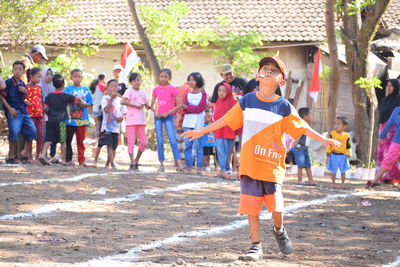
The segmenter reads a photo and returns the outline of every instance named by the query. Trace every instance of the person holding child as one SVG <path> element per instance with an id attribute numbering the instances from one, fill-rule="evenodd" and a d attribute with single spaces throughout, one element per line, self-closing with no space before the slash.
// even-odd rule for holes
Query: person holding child
<path id="1" fill-rule="evenodd" d="M 22 75 L 24 74 L 25 66 L 21 61 L 15 61 L 12 66 L 13 77 L 5 81 L 6 87 L 0 95 L 0 100 L 5 110 L 5 114 L 7 119 L 9 132 L 8 138 L 9 142 L 9 149 L 8 158 L 6 159 L 6 163 L 11 164 L 17 164 L 16 146 L 19 135 L 22 134 L 25 140 L 25 144 L 22 156 L 22 163 L 28 163 L 28 156 L 26 153 L 32 145 L 32 140 L 36 140 L 36 128 L 32 119 L 27 112 L 25 98 L 27 93 L 25 84 L 21 79 Z"/>
<path id="2" fill-rule="evenodd" d="M 240 199 L 239 212 L 248 216 L 251 245 L 249 251 L 238 259 L 246 261 L 255 261 L 262 258 L 263 253 L 260 241 L 260 225 L 259 214 L 263 204 L 266 204 L 268 211 L 272 212 L 274 226 L 272 230 L 281 252 L 285 254 L 292 254 L 292 244 L 283 223 L 284 208 L 282 190 L 282 185 L 285 174 L 285 159 L 286 151 L 284 143 L 284 132 L 288 132 L 292 137 L 297 138 L 304 134 L 321 142 L 325 145 L 338 145 L 337 141 L 325 138 L 310 128 L 308 124 L 298 116 L 297 112 L 287 100 L 275 94 L 277 87 L 285 84 L 285 68 L 282 61 L 277 57 L 264 57 L 259 63 L 259 68 L 256 77 L 260 82 L 260 91 L 247 94 L 231 109 L 221 118 L 207 127 L 200 130 L 188 131 L 182 135 L 186 138 L 196 139 L 212 131 L 228 126 L 234 130 L 243 127 L 243 135 L 242 160 L 239 168 L 241 195 Z"/>
<path id="3" fill-rule="evenodd" d="M 184 129 L 184 132 L 195 129 L 201 129 L 204 125 L 205 112 L 204 111 L 206 107 L 207 95 L 204 89 L 204 80 L 199 72 L 193 72 L 188 76 L 187 80 L 190 88 L 192 88 L 191 92 L 188 92 L 184 101 L 182 108 L 184 113 L 184 117 L 182 125 Z M 196 166 L 199 172 L 203 169 L 203 148 L 201 140 L 190 141 L 189 139 L 185 139 L 185 157 L 186 165 L 189 169 L 193 167 L 193 143 L 195 148 L 196 154 Z"/>
<path id="4" fill-rule="evenodd" d="M 171 71 L 168 69 L 161 69 L 158 76 L 159 81 L 159 85 L 153 90 L 151 103 L 150 107 L 154 113 L 158 157 L 160 164 L 158 171 L 164 172 L 165 168 L 164 163 L 165 159 L 164 150 L 164 142 L 163 125 L 165 127 L 173 153 L 174 158 L 177 162 L 178 166 L 178 171 L 183 171 L 184 166 L 180 157 L 179 150 L 177 144 L 174 122 L 174 115 L 177 110 L 182 107 L 182 103 L 177 88 L 171 85 L 170 82 L 172 75 Z"/>
<path id="5" fill-rule="evenodd" d="M 36 144 L 36 150 L 35 159 L 38 160 L 41 149 L 43 144 L 44 134 L 44 123 L 43 110 L 42 93 L 42 89 L 39 84 L 42 76 L 42 72 L 40 68 L 36 67 L 32 68 L 28 74 L 28 78 L 29 82 L 26 87 L 27 93 L 26 97 L 27 105 L 27 112 L 31 117 L 33 121 L 36 128 L 37 135 Z M 24 154 L 28 154 L 28 160 L 32 160 L 32 147 L 28 147 L 28 151 L 23 152 Z"/>
<path id="6" fill-rule="evenodd" d="M 46 152 L 49 147 L 54 144 L 61 143 L 61 162 L 64 166 L 68 165 L 66 158 L 66 141 L 67 137 L 66 124 L 66 120 L 68 119 L 67 106 L 77 101 L 77 105 L 78 104 L 84 105 L 85 103 L 78 98 L 70 94 L 63 92 L 65 86 L 65 82 L 63 76 L 57 74 L 52 77 L 52 82 L 55 88 L 55 91 L 48 94 L 45 99 L 44 104 L 44 108 L 46 112 L 48 119 L 46 123 L 46 128 L 45 141 L 41 152 L 39 156 L 39 161 L 44 165 L 51 165 L 46 158 Z"/>
<path id="7" fill-rule="evenodd" d="M 132 73 L 129 77 L 129 82 L 131 87 L 126 90 L 121 100 L 121 104 L 127 106 L 126 125 L 126 129 L 128 145 L 128 152 L 130 159 L 130 165 L 129 170 L 138 170 L 140 157 L 145 150 L 148 143 L 146 132 L 146 121 L 144 107 L 149 108 L 146 92 L 140 89 L 142 81 L 139 73 Z M 139 140 L 138 151 L 136 157 L 134 157 L 134 148 L 136 139 L 136 135 Z"/>
<path id="8" fill-rule="evenodd" d="M 72 95 L 76 97 L 81 99 L 85 104 L 81 104 L 75 103 L 71 104 L 70 109 L 70 119 L 66 120 L 67 130 L 67 136 L 66 143 L 67 147 L 66 152 L 66 159 L 69 164 L 72 164 L 73 151 L 72 150 L 72 140 L 74 135 L 76 134 L 76 139 L 78 151 L 78 161 L 80 166 L 88 166 L 85 162 L 85 155 L 84 157 L 85 150 L 84 141 L 86 133 L 86 127 L 90 125 L 88 107 L 91 107 L 93 105 L 91 93 L 89 89 L 81 84 L 83 79 L 82 71 L 78 69 L 71 70 L 71 79 L 73 83 L 65 88 L 64 92 Z"/>
<path id="9" fill-rule="evenodd" d="M 339 142 L 341 146 L 329 146 L 326 151 L 327 151 L 327 163 L 328 169 L 331 173 L 331 178 L 333 185 L 335 184 L 336 176 L 337 171 L 340 170 L 341 176 L 341 183 L 344 184 L 345 180 L 346 171 L 350 169 L 349 159 L 352 152 L 350 142 L 350 137 L 349 133 L 345 132 L 348 125 L 348 121 L 346 117 L 338 116 L 335 120 L 334 130 L 330 133 L 329 137 Z"/>

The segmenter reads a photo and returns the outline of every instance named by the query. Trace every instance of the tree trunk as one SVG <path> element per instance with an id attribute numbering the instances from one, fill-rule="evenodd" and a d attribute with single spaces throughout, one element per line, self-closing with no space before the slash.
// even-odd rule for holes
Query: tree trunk
<path id="1" fill-rule="evenodd" d="M 380 0 L 365 10 L 365 20 L 362 21 L 360 12 L 356 12 L 351 15 L 346 11 L 343 17 L 342 39 L 346 49 L 346 58 L 349 70 L 350 80 L 352 83 L 352 92 L 355 116 L 356 140 L 358 144 L 357 156 L 365 164 L 370 166 L 373 152 L 373 140 L 375 125 L 376 125 L 375 118 L 377 103 L 375 92 L 373 88 L 367 89 L 361 88 L 354 83 L 361 77 L 372 77 L 368 70 L 368 54 L 370 50 L 370 45 L 371 41 L 375 35 L 380 19 L 385 11 L 391 0 Z M 347 10 L 349 4 L 353 0 L 343 0 L 343 10 Z"/>
<path id="2" fill-rule="evenodd" d="M 335 25 L 334 6 L 335 0 L 326 0 L 326 31 L 328 43 L 329 51 L 330 66 L 331 70 L 329 76 L 329 87 L 328 110 L 328 121 L 327 123 L 328 127 L 328 131 L 332 130 L 336 116 L 337 100 L 339 80 L 339 63 L 337 45 L 335 30 Z"/>
<path id="3" fill-rule="evenodd" d="M 153 77 L 155 84 L 159 83 L 158 82 L 158 74 L 160 70 L 159 62 L 158 61 L 155 55 L 148 38 L 144 28 L 143 27 L 139 19 L 138 13 L 137 12 L 136 5 L 134 0 L 128 0 L 128 1 L 132 15 L 133 16 L 136 27 L 145 51 L 147 60 L 149 61 L 150 67 Z"/>

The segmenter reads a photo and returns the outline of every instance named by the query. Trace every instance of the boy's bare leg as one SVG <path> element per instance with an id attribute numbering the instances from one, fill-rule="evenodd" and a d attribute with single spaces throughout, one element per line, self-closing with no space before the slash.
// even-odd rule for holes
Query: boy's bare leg
<path id="1" fill-rule="evenodd" d="M 94 155 L 94 165 L 98 166 L 97 165 L 97 163 L 99 156 L 99 155 L 101 151 L 101 147 L 96 146 L 98 147 L 95 148 Z"/>
<path id="2" fill-rule="evenodd" d="M 259 215 L 248 215 L 248 221 L 249 225 L 250 237 L 252 243 L 260 242 L 260 224 Z"/>
<path id="3" fill-rule="evenodd" d="M 52 142 L 47 141 L 45 142 L 44 142 L 41 152 L 40 152 L 38 157 L 41 158 L 41 157 L 45 158 L 45 156 L 44 156 L 47 150 L 52 143 Z"/>
<path id="4" fill-rule="evenodd" d="M 24 147 L 24 148 L 21 152 L 21 156 L 26 157 L 28 157 L 28 160 L 33 160 L 32 155 L 32 141 L 26 141 Z"/>
<path id="5" fill-rule="evenodd" d="M 298 178 L 298 183 L 301 183 L 302 182 L 302 178 L 303 168 L 298 168 L 297 176 Z"/>
<path id="6" fill-rule="evenodd" d="M 210 157 L 211 156 L 204 156 L 204 165 L 205 167 L 209 167 Z"/>
<path id="7" fill-rule="evenodd" d="M 107 160 L 106 167 L 108 167 L 108 163 L 109 165 L 110 163 L 113 168 L 113 163 L 114 165 L 113 160 L 114 150 L 113 150 L 111 145 L 107 145 Z"/>
<path id="8" fill-rule="evenodd" d="M 62 163 L 66 163 L 66 142 L 62 142 L 61 145 L 61 149 Z"/>
<path id="9" fill-rule="evenodd" d="M 345 173 L 341 173 L 341 183 L 344 184 L 345 182 L 346 176 L 345 178 Z"/>
<path id="10" fill-rule="evenodd" d="M 279 229 L 283 227 L 283 212 L 272 212 L 272 216 L 275 228 Z"/>
<path id="11" fill-rule="evenodd" d="M 315 182 L 313 180 L 312 171 L 311 173 L 311 168 L 305 168 L 308 179 L 309 182 L 311 183 Z"/>
<path id="12" fill-rule="evenodd" d="M 336 173 L 331 173 L 331 179 L 333 184 L 335 184 L 336 177 Z"/>
<path id="13" fill-rule="evenodd" d="M 8 159 L 11 159 L 16 158 L 15 152 L 16 148 L 16 141 L 9 141 L 9 148 Z"/>

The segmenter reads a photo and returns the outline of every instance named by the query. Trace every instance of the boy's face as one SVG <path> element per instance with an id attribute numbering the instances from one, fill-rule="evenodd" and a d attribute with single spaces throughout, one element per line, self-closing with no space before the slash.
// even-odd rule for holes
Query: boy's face
<path id="1" fill-rule="evenodd" d="M 342 121 L 343 120 L 337 119 L 335 119 L 335 130 L 340 133 L 344 131 L 345 131 L 346 127 Z"/>
<path id="2" fill-rule="evenodd" d="M 118 89 L 118 83 L 114 81 L 115 82 L 111 82 L 108 86 L 107 88 L 108 92 L 109 95 L 113 95 L 117 93 Z"/>
<path id="3" fill-rule="evenodd" d="M 312 123 L 312 116 L 311 112 L 307 115 L 303 116 L 303 120 L 307 122 L 308 124 Z"/>
<path id="4" fill-rule="evenodd" d="M 223 99 L 225 99 L 227 94 L 226 91 L 226 90 L 225 86 L 221 85 L 218 89 L 218 98 Z"/>
<path id="5" fill-rule="evenodd" d="M 82 72 L 74 72 L 71 76 L 71 80 L 73 81 L 74 85 L 79 86 L 80 86 L 81 83 L 83 78 L 82 76 Z"/>
<path id="6" fill-rule="evenodd" d="M 279 86 L 283 86 L 285 83 L 283 76 L 277 65 L 273 63 L 267 63 L 266 65 L 262 66 L 256 76 L 256 78 L 260 83 L 260 90 L 261 88 L 262 87 L 266 87 L 275 89 Z"/>
<path id="7" fill-rule="evenodd" d="M 33 84 L 37 84 L 39 83 L 41 79 L 42 74 L 40 71 L 31 77 L 31 81 L 29 81 Z"/>
<path id="8" fill-rule="evenodd" d="M 20 79 L 24 72 L 24 68 L 23 65 L 19 64 L 17 64 L 13 66 L 12 72 L 14 77 L 18 79 Z"/>
<path id="9" fill-rule="evenodd" d="M 140 77 L 136 77 L 135 79 L 131 81 L 132 88 L 137 89 L 139 89 L 141 85 L 142 81 Z"/>
<path id="10" fill-rule="evenodd" d="M 221 76 L 224 81 L 224 82 L 229 83 L 230 83 L 234 80 L 234 76 L 233 72 L 228 72 L 230 73 L 224 73 L 226 74 L 221 73 Z"/>

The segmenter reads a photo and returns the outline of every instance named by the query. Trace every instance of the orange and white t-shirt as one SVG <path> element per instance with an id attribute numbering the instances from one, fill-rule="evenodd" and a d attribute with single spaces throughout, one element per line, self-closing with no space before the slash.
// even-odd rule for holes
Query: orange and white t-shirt
<path id="1" fill-rule="evenodd" d="M 277 96 L 271 100 L 267 101 L 260 99 L 256 93 L 248 93 L 229 111 L 224 115 L 223 119 L 226 124 L 234 130 L 243 127 L 242 144 L 239 175 L 247 175 L 253 179 L 278 183 L 282 184 L 286 170 L 285 165 L 285 159 L 286 153 L 284 133 L 287 132 L 291 137 L 295 139 L 301 136 L 309 127 L 307 123 L 300 118 L 296 110 L 285 98 Z"/>

